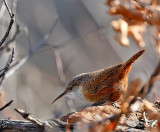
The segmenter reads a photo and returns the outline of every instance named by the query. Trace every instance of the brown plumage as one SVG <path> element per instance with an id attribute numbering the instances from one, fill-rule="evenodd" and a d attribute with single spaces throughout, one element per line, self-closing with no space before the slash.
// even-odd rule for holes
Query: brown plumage
<path id="1" fill-rule="evenodd" d="M 103 101 L 103 100 L 107 100 L 113 102 L 118 100 L 122 96 L 124 92 L 126 92 L 128 85 L 128 74 L 131 68 L 131 66 L 145 51 L 146 50 L 141 50 L 130 58 L 129 60 L 120 64 L 112 66 L 108 68 L 103 69 L 92 72 L 87 73 L 83 73 L 74 77 L 68 84 L 66 90 L 51 103 L 53 103 L 63 96 L 70 92 L 75 93 L 80 97 L 84 99 L 89 102 L 97 103 Z"/>

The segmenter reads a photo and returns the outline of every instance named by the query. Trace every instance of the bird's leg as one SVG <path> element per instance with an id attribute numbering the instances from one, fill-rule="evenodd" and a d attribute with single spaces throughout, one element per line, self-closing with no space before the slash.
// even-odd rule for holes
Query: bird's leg
<path id="1" fill-rule="evenodd" d="M 96 102 L 90 106 L 100 106 L 104 104 L 105 102 L 106 104 L 107 99 L 112 96 L 113 93 L 111 94 L 105 98 L 100 101 L 101 102 Z"/>
<path id="2" fill-rule="evenodd" d="M 106 98 L 100 101 L 101 102 L 96 102 L 91 105 L 92 106 L 100 106 L 104 104 L 107 100 L 109 98 Z"/>
<path id="3" fill-rule="evenodd" d="M 111 97 L 113 94 L 112 92 L 111 94 L 103 99 L 99 102 L 96 102 L 90 106 L 100 106 L 104 104 L 105 102 L 106 104 L 107 99 Z"/>

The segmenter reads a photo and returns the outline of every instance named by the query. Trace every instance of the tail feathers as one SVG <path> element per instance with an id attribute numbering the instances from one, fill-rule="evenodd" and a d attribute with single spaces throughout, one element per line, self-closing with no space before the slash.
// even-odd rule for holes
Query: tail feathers
<path id="1" fill-rule="evenodd" d="M 142 50 L 140 51 L 134 55 L 127 61 L 125 63 L 125 67 L 129 67 L 130 66 L 142 55 L 145 51 L 146 50 Z"/>

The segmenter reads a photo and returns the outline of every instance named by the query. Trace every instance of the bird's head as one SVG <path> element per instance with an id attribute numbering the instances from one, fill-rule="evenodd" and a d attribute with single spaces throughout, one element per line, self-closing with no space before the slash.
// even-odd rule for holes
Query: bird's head
<path id="1" fill-rule="evenodd" d="M 80 74 L 74 77 L 68 84 L 65 91 L 56 98 L 52 103 L 52 104 L 62 97 L 66 95 L 68 93 L 73 92 L 79 89 L 82 83 L 85 83 L 85 78 L 90 74 L 85 73 L 81 73 L 83 74 Z"/>

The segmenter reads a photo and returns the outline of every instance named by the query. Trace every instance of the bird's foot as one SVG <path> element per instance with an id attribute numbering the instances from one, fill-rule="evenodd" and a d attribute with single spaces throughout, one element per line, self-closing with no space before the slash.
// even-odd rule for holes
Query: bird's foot
<path id="1" fill-rule="evenodd" d="M 96 102 L 91 105 L 92 106 L 100 106 L 104 104 L 101 102 Z"/>

